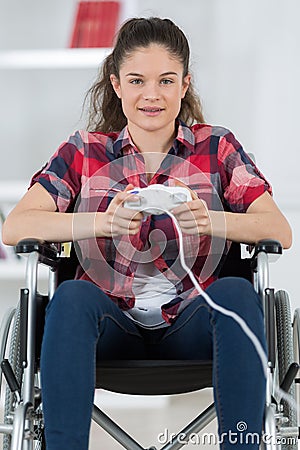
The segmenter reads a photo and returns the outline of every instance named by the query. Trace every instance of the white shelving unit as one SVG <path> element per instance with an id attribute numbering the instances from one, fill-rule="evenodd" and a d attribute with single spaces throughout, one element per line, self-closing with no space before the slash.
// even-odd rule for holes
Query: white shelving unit
<path id="1" fill-rule="evenodd" d="M 110 48 L 70 48 L 66 49 L 29 50 L 0 51 L 0 70 L 15 69 L 71 69 L 94 68 L 98 67 L 106 56 L 111 52 Z"/>
<path id="2" fill-rule="evenodd" d="M 104 58 L 111 52 L 111 48 L 66 48 L 68 49 L 20 50 L 0 51 L 0 70 L 66 70 L 64 69 L 72 70 L 98 68 L 101 64 Z M 0 210 L 2 206 L 6 211 L 20 200 L 28 188 L 29 180 L 0 181 Z M 25 258 L 16 259 L 10 258 L 0 260 L 0 281 L 2 285 L 5 282 L 19 281 L 24 279 L 26 262 Z M 40 274 L 42 278 L 47 278 L 47 271 L 42 268 Z"/>

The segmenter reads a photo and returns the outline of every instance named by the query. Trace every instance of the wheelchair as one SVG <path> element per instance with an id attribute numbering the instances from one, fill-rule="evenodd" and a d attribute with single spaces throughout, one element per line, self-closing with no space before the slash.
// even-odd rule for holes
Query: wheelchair
<path id="1" fill-rule="evenodd" d="M 69 259 L 62 255 L 60 244 L 51 244 L 36 240 L 29 239 L 19 242 L 16 248 L 16 253 L 27 256 L 26 285 L 20 292 L 20 300 L 17 307 L 8 310 L 3 318 L 0 333 L 1 387 L 4 391 L 4 417 L 0 427 L 0 431 L 3 435 L 3 450 L 45 450 L 43 410 L 39 362 L 46 305 L 60 282 L 73 277 L 77 263 L 73 247 Z M 289 298 L 287 292 L 282 290 L 276 291 L 269 287 L 269 260 L 282 253 L 282 247 L 278 241 L 263 240 L 254 246 L 247 246 L 249 253 L 247 258 L 241 258 L 241 244 L 233 243 L 219 276 L 241 276 L 251 280 L 263 303 L 268 351 L 268 358 L 265 412 L 261 435 L 269 437 L 260 441 L 261 448 L 272 449 L 296 450 L 299 437 L 300 417 L 294 406 L 300 402 L 300 377 L 299 373 L 300 353 L 300 308 L 296 309 L 292 319 Z M 166 360 L 125 360 L 120 361 L 102 361 L 100 365 L 96 363 L 96 388 L 118 393 L 144 395 L 169 395 L 196 391 L 212 386 L 212 361 Z M 197 434 L 217 416 L 213 402 L 182 430 L 172 434 L 172 439 L 163 446 L 161 450 L 176 450 L 184 446 L 190 436 Z M 146 450 L 142 446 L 100 409 L 94 404 L 92 416 L 93 420 L 127 450 Z M 38 290 L 38 268 L 42 264 L 49 267 L 49 295 L 41 295 Z M 294 401 L 293 406 L 281 392 L 287 393 Z M 147 450 L 156 450 L 155 445 Z M 275 386 L 280 386 L 280 393 Z M 185 443 L 181 440 L 185 435 Z"/>

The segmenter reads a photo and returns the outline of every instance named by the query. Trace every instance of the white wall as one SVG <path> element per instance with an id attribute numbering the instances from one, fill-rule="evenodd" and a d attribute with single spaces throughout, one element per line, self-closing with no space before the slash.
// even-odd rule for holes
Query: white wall
<path id="1" fill-rule="evenodd" d="M 299 243 L 297 232 L 300 224 L 299 141 L 297 137 L 300 97 L 300 59 L 298 45 L 300 41 L 300 28 L 297 23 L 300 13 L 300 3 L 296 0 L 284 2 L 277 0 L 188 0 L 181 2 L 170 0 L 136 0 L 136 15 L 158 15 L 171 18 L 185 31 L 190 41 L 192 53 L 192 70 L 204 107 L 206 120 L 211 123 L 221 124 L 231 129 L 247 150 L 255 154 L 258 165 L 273 184 L 275 199 L 288 216 L 293 227 L 296 243 L 273 268 L 275 274 L 272 279 L 276 287 L 283 287 L 290 291 L 294 307 L 300 306 L 297 286 Z M 0 94 L 1 168 L 1 179 L 28 178 L 53 152 L 59 143 L 80 124 L 81 105 L 86 91 L 95 76 L 95 70 L 85 71 L 53 71 L 25 71 L 0 73 Z M 68 45 L 76 0 L 28 1 L 14 0 L 0 0 L 0 49 L 29 48 L 49 48 L 64 47 Z"/>

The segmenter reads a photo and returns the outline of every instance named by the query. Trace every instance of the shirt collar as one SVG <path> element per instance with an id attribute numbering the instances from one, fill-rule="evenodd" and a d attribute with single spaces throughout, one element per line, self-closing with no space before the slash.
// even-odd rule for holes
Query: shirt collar
<path id="1" fill-rule="evenodd" d="M 177 133 L 176 140 L 181 143 L 193 153 L 195 152 L 195 137 L 191 128 L 187 126 L 184 122 L 179 119 L 178 119 L 177 123 L 178 123 Z"/>
<path id="2" fill-rule="evenodd" d="M 189 127 L 182 121 L 179 118 L 176 122 L 177 130 L 177 135 L 174 142 L 173 147 L 175 151 L 176 156 L 177 156 L 181 146 L 177 144 L 181 143 L 193 153 L 195 152 L 195 137 L 190 127 Z M 123 152 L 126 147 L 129 146 L 136 148 L 136 147 L 132 140 L 126 125 L 121 131 L 118 136 L 113 145 L 113 150 L 116 157 L 123 156 Z"/>
<path id="3" fill-rule="evenodd" d="M 121 131 L 118 136 L 113 145 L 113 150 L 116 157 L 121 156 L 122 156 L 123 150 L 129 145 L 133 147 L 135 147 L 128 130 L 128 126 L 125 126 Z"/>

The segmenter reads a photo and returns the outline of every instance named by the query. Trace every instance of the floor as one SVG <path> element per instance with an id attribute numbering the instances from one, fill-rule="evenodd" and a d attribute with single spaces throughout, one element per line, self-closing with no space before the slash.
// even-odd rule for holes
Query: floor
<path id="1" fill-rule="evenodd" d="M 101 401 L 101 391 L 95 400 L 99 407 L 102 403 L 102 409 L 133 437 L 146 449 L 153 446 L 159 449 L 170 440 L 170 433 L 179 432 L 212 402 L 212 389 L 205 389 L 200 392 L 181 395 L 177 395 L 170 397 L 146 397 L 124 396 L 117 394 L 111 395 L 110 399 Z M 215 419 L 201 431 L 198 436 L 192 434 L 190 443 L 183 448 L 190 449 L 200 447 L 204 449 L 213 449 L 218 448 L 217 441 L 217 421 Z M 123 447 L 112 439 L 107 433 L 99 428 L 96 424 L 92 424 L 90 442 L 90 450 L 121 450 Z M 185 435 L 182 435 L 181 440 L 186 441 Z"/>

